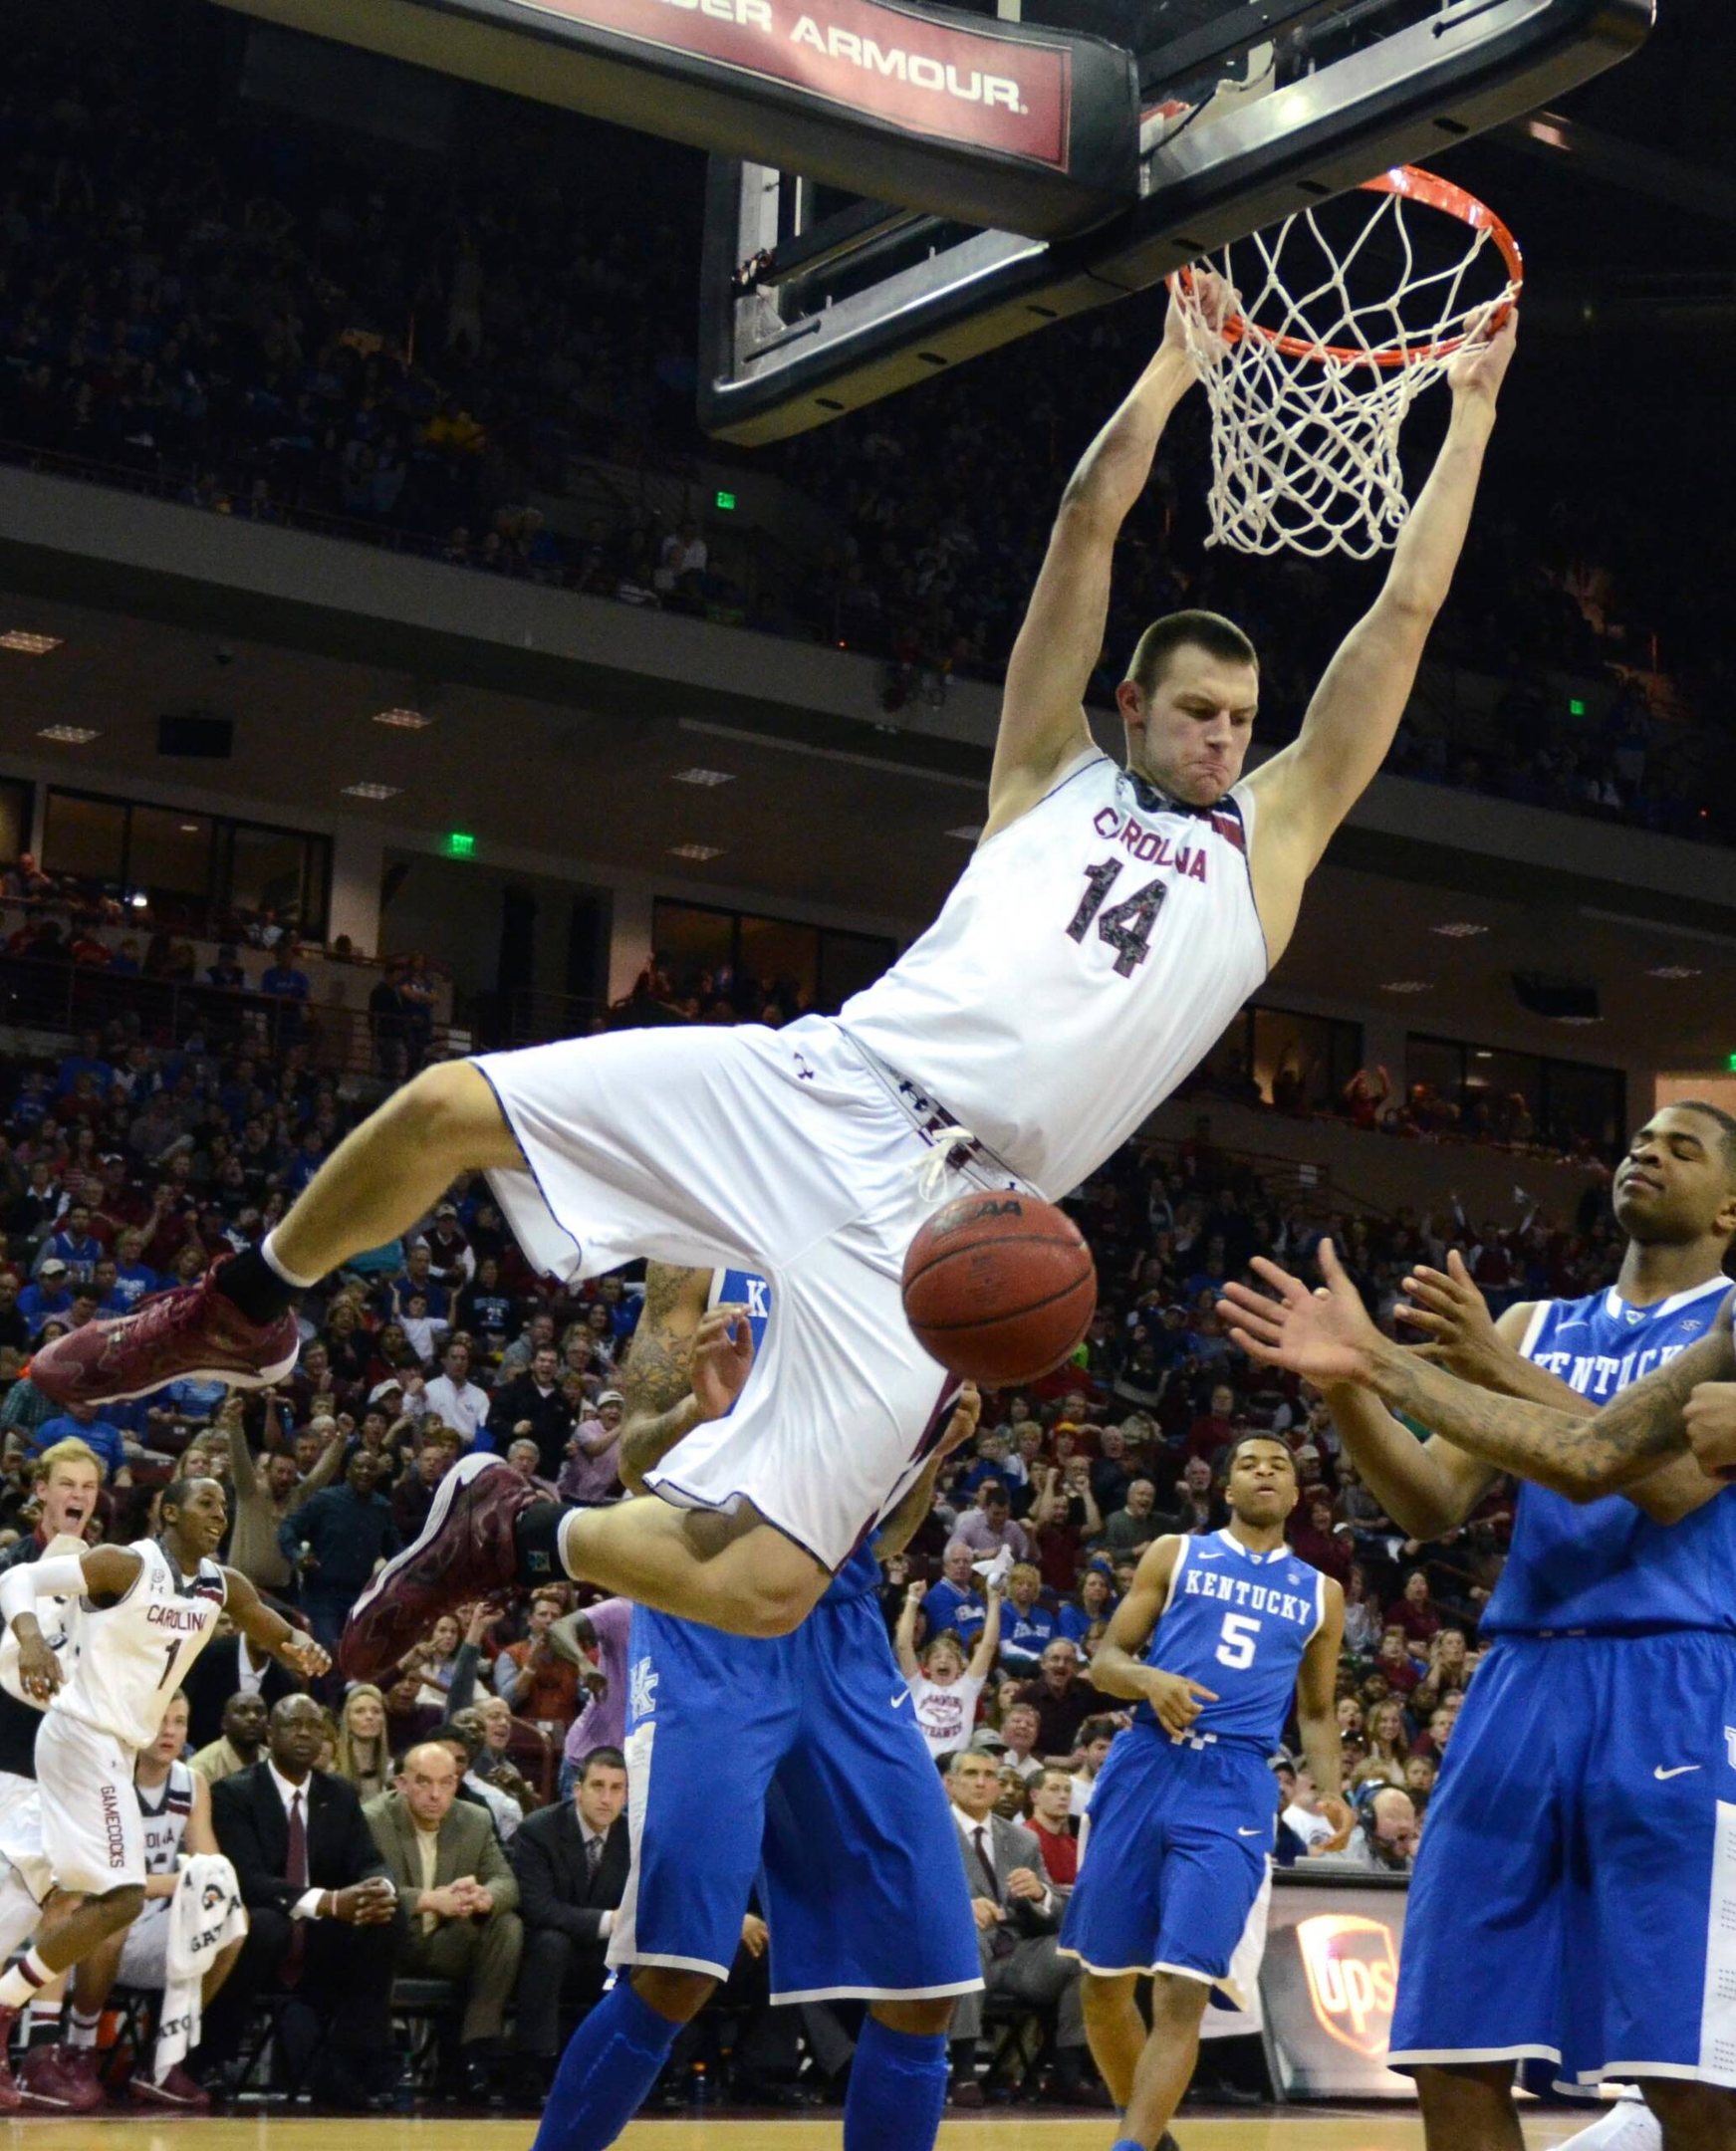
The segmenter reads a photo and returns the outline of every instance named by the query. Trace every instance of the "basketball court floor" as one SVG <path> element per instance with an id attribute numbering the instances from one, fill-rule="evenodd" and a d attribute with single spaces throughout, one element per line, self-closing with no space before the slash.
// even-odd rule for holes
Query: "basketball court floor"
<path id="1" fill-rule="evenodd" d="M 534 2131 L 530 2120 L 384 2119 L 238 2117 L 191 2121 L 118 2115 L 112 2119 L 48 2121 L 55 2151 L 104 2151 L 122 2130 L 138 2151 L 527 2151 Z M 1175 2132 L 1182 2151 L 1422 2151 L 1421 2125 L 1410 2108 L 1367 2107 L 1360 2109 L 1296 2108 L 1182 2117 Z M 625 2151 L 838 2151 L 842 2131 L 837 2114 L 814 2118 L 662 2119 L 634 2124 L 620 2141 Z M 947 2122 L 940 2132 L 939 2151 L 1106 2151 L 1114 2124 L 1108 2119 L 1043 2119 L 1002 2112 Z M 1584 2123 L 1564 2114 L 1527 2119 L 1526 2142 L 1539 2150 L 1561 2143 Z M 13 2122 L 14 2132 L 29 2131 L 32 2124 Z"/>

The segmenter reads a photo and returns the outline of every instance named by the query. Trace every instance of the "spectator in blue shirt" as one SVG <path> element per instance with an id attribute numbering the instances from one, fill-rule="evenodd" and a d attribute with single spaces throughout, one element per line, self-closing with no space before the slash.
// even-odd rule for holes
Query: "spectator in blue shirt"
<path id="1" fill-rule="evenodd" d="M 315 1494 L 281 1524 L 279 1547 L 301 1572 L 300 1603 L 319 1641 L 335 1650 L 351 1607 L 378 1564 L 399 1551 L 400 1540 L 388 1501 L 376 1490 L 381 1467 L 372 1451 L 361 1447 L 350 1457 L 344 1487 L 328 1487 Z"/>
<path id="2" fill-rule="evenodd" d="M 308 975 L 300 969 L 297 960 L 301 952 L 300 941 L 292 937 L 285 939 L 276 952 L 273 963 L 262 973 L 259 991 L 276 997 L 305 1002 L 310 998 L 311 985 Z"/>
<path id="3" fill-rule="evenodd" d="M 1111 1617 L 1116 1602 L 1112 1571 L 1108 1566 L 1096 1560 L 1081 1574 L 1076 1601 L 1062 1605 L 1058 1616 L 1057 1633 L 1081 1646 L 1094 1625 Z"/>
<path id="4" fill-rule="evenodd" d="M 1029 1674 L 1035 1673 L 1047 1644 L 1060 1632 L 1056 1612 L 1039 1602 L 1042 1583 L 1040 1569 L 1028 1562 L 1019 1562 L 1010 1571 L 1007 1583 L 1008 1598 L 1003 1613 L 1001 1655 L 1011 1669 Z"/>
<path id="5" fill-rule="evenodd" d="M 166 1281 L 140 1259 L 144 1243 L 142 1234 L 130 1227 L 120 1235 L 117 1246 L 118 1261 L 114 1294 L 118 1312 L 131 1312 L 141 1300 L 163 1289 Z"/>
<path id="6" fill-rule="evenodd" d="M 65 1320 L 70 1313 L 73 1296 L 69 1285 L 67 1264 L 62 1258 L 50 1257 L 41 1264 L 34 1280 L 19 1294 L 18 1307 L 34 1338 L 46 1321 L 55 1317 Z"/>
<path id="7" fill-rule="evenodd" d="M 389 1318 L 401 1318 L 411 1295 L 420 1293 L 427 1301 L 426 1315 L 436 1321 L 445 1321 L 450 1315 L 450 1297 L 444 1288 L 432 1276 L 432 1252 L 425 1241 L 416 1241 L 406 1251 L 403 1270 L 391 1279 L 386 1289 L 386 1311 Z"/>
<path id="8" fill-rule="evenodd" d="M 70 1207 L 60 1228 L 45 1240 L 36 1267 L 37 1275 L 41 1277 L 50 1261 L 60 1261 L 68 1278 L 75 1283 L 88 1282 L 93 1278 L 97 1263 L 106 1254 L 103 1245 L 90 1231 L 91 1213 L 88 1204 L 79 1203 Z"/>
<path id="9" fill-rule="evenodd" d="M 226 1384 L 220 1380 L 204 1380 L 188 1377 L 169 1383 L 161 1393 L 162 1400 L 167 1403 L 177 1416 L 195 1425 L 209 1422 L 221 1407 L 227 1393 Z"/>
<path id="10" fill-rule="evenodd" d="M 314 1178 L 324 1161 L 325 1142 L 317 1127 L 310 1127 L 302 1137 L 300 1145 L 290 1161 L 285 1174 L 286 1185 L 291 1195 L 299 1195 Z"/>
<path id="11" fill-rule="evenodd" d="M 98 1420 L 93 1404 L 72 1404 L 65 1413 L 49 1418 L 26 1434 L 23 1447 L 25 1460 L 32 1460 L 58 1442 L 69 1439 L 81 1440 L 96 1454 L 102 1466 L 106 1486 L 127 1486 L 132 1484 L 121 1431 L 107 1420 Z"/>
<path id="12" fill-rule="evenodd" d="M 60 1065 L 57 1081 L 58 1095 L 65 1096 L 72 1092 L 80 1075 L 90 1074 L 99 1092 L 106 1095 L 113 1080 L 113 1071 L 109 1063 L 102 1058 L 99 1033 L 88 1031 L 82 1035 L 79 1051 L 65 1056 Z"/>
<path id="13" fill-rule="evenodd" d="M 945 1549 L 942 1577 L 930 1586 L 920 1603 L 928 1637 L 934 1637 L 951 1628 L 969 1645 L 980 1633 L 986 1617 L 986 1604 L 975 1591 L 973 1577 L 974 1551 L 966 1541 L 953 1539 Z"/>

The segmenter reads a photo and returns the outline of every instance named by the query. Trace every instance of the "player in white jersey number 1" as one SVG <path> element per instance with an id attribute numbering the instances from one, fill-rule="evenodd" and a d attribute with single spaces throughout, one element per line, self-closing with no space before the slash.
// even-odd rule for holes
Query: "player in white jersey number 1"
<path id="1" fill-rule="evenodd" d="M 137 1918 L 144 1900 L 146 1838 L 132 1780 L 136 1756 L 156 1739 L 164 1714 L 224 1609 L 249 1643 L 306 1678 L 328 1670 L 328 1654 L 262 1602 L 249 1579 L 211 1559 L 228 1527 L 224 1491 L 213 1479 L 178 1481 L 163 1491 L 160 1538 L 41 1558 L 0 1575 L 0 1611 L 18 1641 L 18 1676 L 27 1695 L 47 1706 L 35 1749 L 44 1852 L 58 1886 L 85 1898 L 75 1912 L 43 1933 L 21 1962 L 0 1976 L 0 2058 L 15 2012 L 40 1988 Z M 37 1622 L 37 1600 L 80 1593 L 77 1660 L 67 1677 Z"/>
<path id="2" fill-rule="evenodd" d="M 1127 764 L 1098 751 L 1081 702 L 1102 653 L 1117 532 L 1146 485 L 1163 426 L 1194 378 L 1174 313 L 1157 353 L 1069 481 L 1009 667 L 981 843 L 934 924 L 884 977 L 829 1018 L 787 1027 L 634 1031 L 427 1069 L 347 1138 L 264 1245 L 126 1318 L 91 1323 L 36 1355 L 32 1378 L 55 1400 L 138 1394 L 195 1369 L 254 1384 L 280 1377 L 297 1351 L 292 1295 L 415 1224 L 459 1173 L 485 1168 L 535 1268 L 577 1281 L 641 1256 L 683 1267 L 741 1266 L 768 1280 L 780 1312 L 756 1393 L 734 1416 L 694 1433 L 648 1477 L 659 1496 L 521 1526 L 526 1483 L 491 1459 L 467 1457 L 443 1485 L 424 1541 L 364 1594 L 340 1655 L 355 1678 L 399 1658 L 451 1595 L 559 1569 L 657 1610 L 752 1635 L 787 1633 L 807 1614 L 863 1535 L 919 1471 L 942 1380 L 905 1321 L 898 1286 L 903 1254 L 930 1207 L 919 1166 L 938 1149 L 967 1185 L 1064 1193 L 1100 1165 L 1199 1061 L 1290 941 L 1307 877 L 1386 755 L 1462 547 L 1516 328 L 1513 319 L 1453 361 L 1451 426 L 1376 599 L 1330 663 L 1296 741 L 1242 779 L 1261 686 L 1257 651 L 1236 626 L 1212 613 L 1182 613 L 1145 631 L 1117 693 Z"/>

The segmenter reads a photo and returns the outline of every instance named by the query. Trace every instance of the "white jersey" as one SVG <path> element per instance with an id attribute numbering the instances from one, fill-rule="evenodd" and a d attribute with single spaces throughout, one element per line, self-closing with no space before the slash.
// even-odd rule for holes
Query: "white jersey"
<path id="1" fill-rule="evenodd" d="M 188 1765 L 178 1760 L 170 1765 L 168 1779 L 151 1793 L 135 1783 L 134 1789 L 143 1825 L 145 1874 L 150 1875 L 173 1875 L 194 1800 L 193 1775 Z"/>
<path id="2" fill-rule="evenodd" d="M 79 1656 L 70 1678 L 53 1698 L 49 1714 L 62 1713 L 138 1751 L 155 1739 L 168 1703 L 215 1627 L 227 1590 L 220 1565 L 204 1558 L 195 1575 L 183 1579 L 156 1540 L 142 1540 L 129 1547 L 142 1560 L 140 1573 L 125 1596 L 110 1607 L 97 1607 L 87 1598 L 78 1615 Z"/>
<path id="3" fill-rule="evenodd" d="M 1094 748 L 1067 768 L 1042 801 L 978 848 L 932 926 L 881 979 L 846 1003 L 839 1020 L 849 1036 L 897 1076 L 920 1088 L 1035 1188 L 1054 1198 L 1077 1186 L 1121 1144 L 1202 1059 L 1270 968 L 1248 867 L 1255 807 L 1244 785 L 1207 811 L 1182 808 Z"/>

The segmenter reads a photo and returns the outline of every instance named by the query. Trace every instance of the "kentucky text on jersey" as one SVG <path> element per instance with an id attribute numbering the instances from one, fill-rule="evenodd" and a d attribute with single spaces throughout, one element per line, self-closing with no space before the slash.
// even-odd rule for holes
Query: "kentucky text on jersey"
<path id="1" fill-rule="evenodd" d="M 1481 1624 L 1484 1634 L 1635 1633 L 1684 1628 L 1736 1631 L 1736 1503 L 1726 1497 L 1711 1501 L 1673 1525 L 1659 1524 L 1623 1494 L 1576 1505 L 1552 1490 L 1528 1482 L 1519 1489 L 1510 1553 Z M 1718 1318 L 1730 1286 L 1720 1277 L 1649 1307 L 1634 1307 L 1612 1289 L 1575 1301 L 1540 1303 L 1521 1346 L 1524 1355 L 1554 1373 L 1594 1405 L 1602 1403 L 1705 1336 Z"/>
<path id="2" fill-rule="evenodd" d="M 1181 1586 L 1184 1595 L 1219 1599 L 1253 1611 L 1295 1621 L 1312 1632 L 1318 1621 L 1318 1607 L 1313 1597 L 1307 1598 L 1224 1571 L 1188 1567 Z"/>

